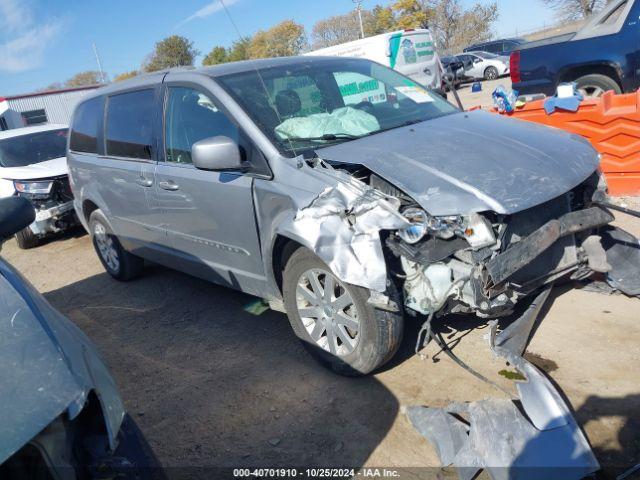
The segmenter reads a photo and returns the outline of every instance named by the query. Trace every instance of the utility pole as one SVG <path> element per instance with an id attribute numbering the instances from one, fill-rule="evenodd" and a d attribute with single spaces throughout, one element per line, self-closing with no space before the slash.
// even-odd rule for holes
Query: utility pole
<path id="1" fill-rule="evenodd" d="M 361 9 L 362 11 L 362 4 L 363 0 L 352 0 L 355 5 L 356 3 L 356 10 L 358 14 L 359 23 L 361 36 L 360 38 L 364 38 L 364 32 L 362 18 Z"/>
<path id="2" fill-rule="evenodd" d="M 93 42 L 92 45 L 99 71 L 100 75 L 101 82 L 102 84 L 106 83 L 105 78 L 105 77 L 100 59 L 97 48 L 95 42 Z"/>

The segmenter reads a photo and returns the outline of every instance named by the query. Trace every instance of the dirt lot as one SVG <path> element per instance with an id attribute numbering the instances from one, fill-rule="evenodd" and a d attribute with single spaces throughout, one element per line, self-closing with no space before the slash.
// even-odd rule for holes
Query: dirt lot
<path id="1" fill-rule="evenodd" d="M 491 81 L 482 81 L 481 83 L 482 91 L 473 93 L 471 90 L 472 84 L 468 83 L 461 85 L 457 92 L 465 109 L 468 109 L 474 107 L 482 107 L 487 108 L 493 106 L 492 93 L 501 84 L 507 91 L 511 89 L 512 84 L 510 78 L 507 76 Z M 450 102 L 455 104 L 455 100 L 452 94 L 449 94 L 448 98 Z"/>
<path id="2" fill-rule="evenodd" d="M 52 304 L 71 318 L 94 340 L 116 378 L 126 405 L 164 467 L 221 466 L 297 466 L 301 465 L 407 467 L 402 478 L 442 478 L 434 448 L 415 432 L 402 413 L 402 406 L 417 404 L 443 406 L 452 401 L 474 400 L 501 395 L 469 375 L 442 355 L 432 346 L 427 347 L 428 360 L 412 354 L 417 325 L 411 321 L 400 356 L 382 372 L 368 378 L 344 379 L 317 366 L 295 339 L 284 315 L 270 311 L 257 317 L 242 310 L 254 298 L 157 266 L 149 266 L 141 279 L 121 284 L 104 273 L 88 237 L 81 232 L 54 240 L 32 251 L 19 251 L 14 241 L 7 242 L 2 254 L 27 276 Z M 637 379 L 640 365 L 640 301 L 616 295 L 611 296 L 559 287 L 553 296 L 551 306 L 529 349 L 569 400 L 598 457 L 609 472 L 640 462 L 640 384 Z M 453 322 L 456 336 L 465 336 L 454 351 L 492 379 L 503 366 L 489 354 L 482 322 L 468 320 Z M 622 219 L 629 229 L 640 236 L 640 222 Z"/>

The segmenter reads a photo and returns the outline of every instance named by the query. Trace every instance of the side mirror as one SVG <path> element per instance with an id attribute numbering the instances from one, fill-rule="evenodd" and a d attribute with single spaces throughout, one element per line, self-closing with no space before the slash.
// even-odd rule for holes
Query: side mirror
<path id="1" fill-rule="evenodd" d="M 30 225 L 35 219 L 35 210 L 30 201 L 22 197 L 13 196 L 8 198 L 0 199 L 0 243 L 4 240 Z"/>
<path id="2" fill-rule="evenodd" d="M 230 138 L 225 136 L 216 136 L 203 139 L 193 144 L 191 153 L 193 165 L 198 169 L 215 171 L 230 170 L 239 170 L 243 169 L 241 154 L 238 144 Z"/>
<path id="3" fill-rule="evenodd" d="M 474 64 L 481 63 L 482 61 L 483 60 L 479 58 L 475 58 L 473 61 Z"/>

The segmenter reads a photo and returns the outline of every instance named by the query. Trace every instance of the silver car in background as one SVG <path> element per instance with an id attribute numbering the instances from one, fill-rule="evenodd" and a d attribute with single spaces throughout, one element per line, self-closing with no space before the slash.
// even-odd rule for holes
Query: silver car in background
<path id="1" fill-rule="evenodd" d="M 463 112 L 399 73 L 363 58 L 294 57 L 232 63 L 204 69 L 178 69 L 150 74 L 96 90 L 76 108 L 71 126 L 68 159 L 76 212 L 89 232 L 105 269 L 116 279 L 129 280 L 142 273 L 144 258 L 263 298 L 286 313 L 297 336 L 321 360 L 344 374 L 367 374 L 389 360 L 400 345 L 406 314 L 432 317 L 454 312 L 493 318 L 512 313 L 519 302 L 529 299 L 552 281 L 609 274 L 617 288 L 629 294 L 640 294 L 636 273 L 612 274 L 621 261 L 606 255 L 619 231 L 608 226 L 614 217 L 593 200 L 604 188 L 598 169 L 599 156 L 586 140 L 568 133 L 479 111 Z M 639 266 L 638 252 L 630 248 L 624 261 Z"/>

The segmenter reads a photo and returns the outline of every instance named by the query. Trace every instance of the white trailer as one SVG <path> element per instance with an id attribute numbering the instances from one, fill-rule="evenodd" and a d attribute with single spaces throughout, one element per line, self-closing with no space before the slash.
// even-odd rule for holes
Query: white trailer
<path id="1" fill-rule="evenodd" d="M 442 69 L 431 33 L 428 29 L 412 29 L 392 32 L 369 37 L 305 53 L 305 55 L 318 56 L 334 56 L 364 58 L 372 60 L 394 69 L 411 78 L 418 83 L 430 88 L 441 88 Z"/>

